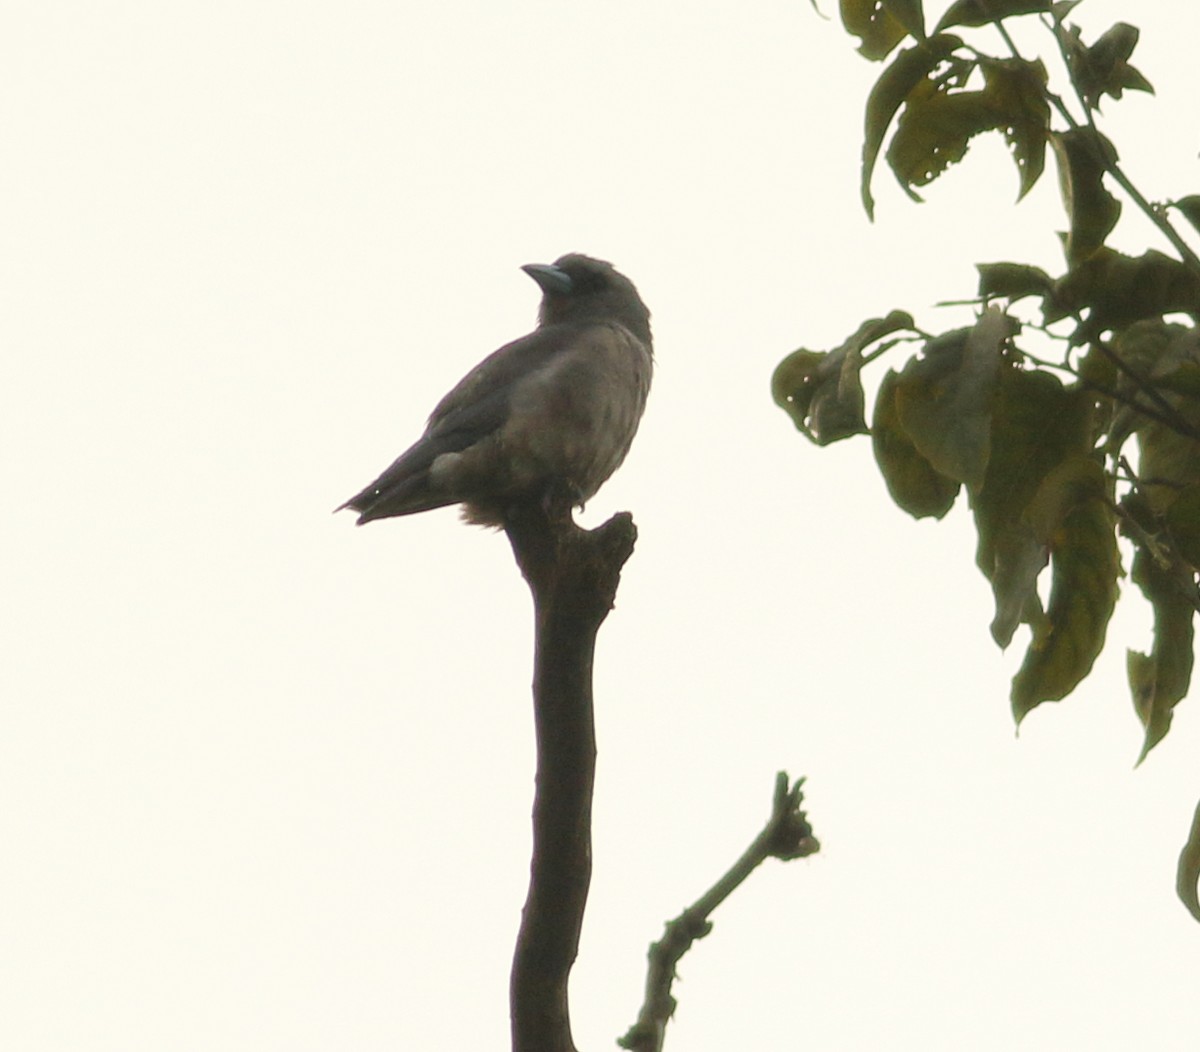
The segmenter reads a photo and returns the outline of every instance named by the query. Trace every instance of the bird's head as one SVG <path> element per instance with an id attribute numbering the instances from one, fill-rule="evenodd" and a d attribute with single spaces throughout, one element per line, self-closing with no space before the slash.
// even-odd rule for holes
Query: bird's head
<path id="1" fill-rule="evenodd" d="M 617 321 L 649 346 L 651 341 L 649 313 L 632 282 L 607 262 L 576 253 L 562 256 L 552 264 L 529 264 L 522 268 L 542 289 L 543 297 L 539 312 L 539 321 L 542 326 L 581 321 Z"/>

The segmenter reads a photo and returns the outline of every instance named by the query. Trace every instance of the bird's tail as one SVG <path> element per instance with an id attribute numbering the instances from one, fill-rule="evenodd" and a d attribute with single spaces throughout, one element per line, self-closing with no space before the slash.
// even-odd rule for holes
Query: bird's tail
<path id="1" fill-rule="evenodd" d="M 361 525 L 375 519 L 408 515 L 457 503 L 457 498 L 432 489 L 427 466 L 415 471 L 400 459 L 377 479 L 337 508 L 335 512 L 348 508 L 359 513 L 357 524 Z"/>

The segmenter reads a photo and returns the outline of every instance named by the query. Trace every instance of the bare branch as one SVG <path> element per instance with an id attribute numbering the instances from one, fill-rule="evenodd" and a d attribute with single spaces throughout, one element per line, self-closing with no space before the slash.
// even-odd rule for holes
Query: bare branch
<path id="1" fill-rule="evenodd" d="M 617 1044 L 631 1052 L 661 1052 L 667 1024 L 677 1006 L 671 992 L 677 963 L 696 940 L 711 932 L 710 914 L 767 858 L 774 857 L 785 861 L 810 855 L 820 848 L 801 808 L 803 777 L 790 786 L 787 772 L 779 772 L 776 777 L 771 818 L 743 854 L 723 876 L 694 903 L 666 925 L 663 937 L 651 945 L 648 955 L 649 964 L 643 1004 L 637 1022 Z"/>

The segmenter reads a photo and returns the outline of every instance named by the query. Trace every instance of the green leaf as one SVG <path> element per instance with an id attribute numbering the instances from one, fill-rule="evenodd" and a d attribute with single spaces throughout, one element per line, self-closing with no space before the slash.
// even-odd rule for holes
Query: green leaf
<path id="1" fill-rule="evenodd" d="M 918 450 L 939 473 L 974 488 L 982 483 L 989 457 L 993 395 L 1004 342 L 1015 332 L 1016 322 L 996 308 L 988 308 L 972 328 L 949 333 L 927 344 L 924 358 L 910 360 L 897 379 L 896 408 L 900 424 Z"/>
<path id="2" fill-rule="evenodd" d="M 843 344 L 842 347 L 855 347 L 861 350 L 895 332 L 906 330 L 915 331 L 915 323 L 910 313 L 899 310 L 892 310 L 885 317 L 866 320 Z"/>
<path id="3" fill-rule="evenodd" d="M 893 9 L 898 8 L 901 14 L 908 15 L 904 5 L 894 5 L 883 0 L 840 0 L 840 10 L 843 26 L 850 34 L 860 38 L 859 52 L 868 60 L 879 61 L 886 57 L 909 32 L 902 19 L 896 17 Z"/>
<path id="4" fill-rule="evenodd" d="M 1051 17 L 1055 23 L 1062 23 L 1073 9 L 1080 4 L 1083 0 L 1060 0 L 1051 5 Z"/>
<path id="5" fill-rule="evenodd" d="M 1056 154 L 1062 198 L 1070 223 L 1066 244 L 1066 257 L 1069 265 L 1073 267 L 1086 260 L 1102 246 L 1115 225 L 1121 211 L 1120 203 L 1104 188 L 1103 177 L 1109 164 L 1117 160 L 1116 150 L 1104 136 L 1090 128 L 1083 127 L 1051 134 L 1050 140 Z"/>
<path id="6" fill-rule="evenodd" d="M 1112 390 L 1118 387 L 1121 378 L 1116 365 L 1110 357 L 1102 351 L 1097 344 L 1093 342 L 1078 363 L 1078 375 L 1080 380 L 1099 389 Z M 1097 394 L 1098 399 L 1105 397 Z"/>
<path id="7" fill-rule="evenodd" d="M 828 371 L 827 367 L 828 353 L 798 349 L 782 360 L 774 371 L 771 382 L 773 399 L 792 419 L 797 429 L 812 440 L 816 440 L 809 427 L 811 404 Z"/>
<path id="8" fill-rule="evenodd" d="M 975 265 L 980 277 L 978 292 L 983 299 L 1001 297 L 1013 302 L 1031 295 L 1046 297 L 1052 295 L 1054 282 L 1046 272 L 1035 266 L 1005 262 Z"/>
<path id="9" fill-rule="evenodd" d="M 1166 510 L 1166 524 L 1171 534 L 1175 549 L 1193 570 L 1200 570 L 1200 484 L 1193 483 L 1184 487 Z"/>
<path id="10" fill-rule="evenodd" d="M 1135 710 L 1145 730 L 1144 744 L 1137 763 L 1142 762 L 1150 751 L 1169 731 L 1175 705 L 1188 693 L 1194 660 L 1194 607 L 1186 599 L 1171 568 L 1161 566 L 1147 550 L 1139 548 L 1133 560 L 1132 578 L 1152 605 L 1154 612 L 1153 650 L 1149 655 L 1131 650 L 1127 652 L 1127 671 Z"/>
<path id="11" fill-rule="evenodd" d="M 939 473 L 917 449 L 901 425 L 896 404 L 897 374 L 890 369 L 884 377 L 877 396 L 871 428 L 873 450 L 882 475 L 894 502 L 915 518 L 932 517 L 940 520 L 951 508 L 960 488 L 960 483 Z"/>
<path id="12" fill-rule="evenodd" d="M 1200 195 L 1189 195 L 1169 203 L 1182 214 L 1185 218 L 1196 230 L 1200 232 Z"/>
<path id="13" fill-rule="evenodd" d="M 1045 477 L 1025 516 L 1036 536 L 1051 549 L 1052 579 L 1046 622 L 1035 627 L 1031 645 L 1012 685 L 1011 699 L 1014 716 L 1018 724 L 1036 705 L 1065 698 L 1088 673 L 1101 650 L 1116 598 L 1120 564 L 1115 535 L 1115 516 L 1107 500 L 1105 474 L 1100 462 L 1084 455 L 1066 460 Z"/>
<path id="14" fill-rule="evenodd" d="M 894 311 L 885 317 L 867 320 L 839 347 L 828 353 L 796 350 L 778 365 L 772 378 L 773 398 L 792 418 L 797 428 L 819 446 L 868 431 L 865 419 L 865 400 L 860 377 L 863 348 L 894 332 L 914 327 L 911 315 L 902 311 Z"/>
<path id="15" fill-rule="evenodd" d="M 1047 73 L 1043 63 L 1017 59 L 984 63 L 985 83 L 984 97 L 995 116 L 995 126 L 1001 128 L 1010 147 L 1020 178 L 1019 201 L 1034 186 L 1044 170 L 1045 151 L 1050 129 L 1050 108 L 1047 96 Z"/>
<path id="16" fill-rule="evenodd" d="M 1106 455 L 1116 457 L 1130 435 L 1148 425 L 1151 420 L 1134 405 L 1151 405 L 1151 399 L 1141 388 L 1153 372 L 1166 362 L 1173 342 L 1187 331 L 1183 326 L 1164 322 L 1160 317 L 1135 322 L 1114 332 L 1110 342 L 1095 340 L 1080 367 L 1080 376 L 1113 393 L 1111 418 L 1104 447 Z M 1163 388 L 1162 381 L 1155 379 L 1155 387 Z M 1135 381 L 1134 376 L 1143 378 L 1141 382 Z"/>
<path id="17" fill-rule="evenodd" d="M 1055 284 L 1055 301 L 1062 314 L 1088 311 L 1087 321 L 1073 338 L 1074 342 L 1085 342 L 1108 330 L 1118 330 L 1140 320 L 1157 318 L 1172 313 L 1200 314 L 1200 279 L 1182 262 L 1152 249 L 1137 257 L 1130 257 L 1108 248 L 1103 248 L 1072 269 Z"/>
<path id="18" fill-rule="evenodd" d="M 1049 12 L 1052 6 L 1049 0 L 957 0 L 945 13 L 937 25 L 935 32 L 940 32 L 947 28 L 960 25 L 964 26 L 977 27 L 1011 17 L 1027 14 Z"/>
<path id="19" fill-rule="evenodd" d="M 1119 100 L 1124 90 L 1138 90 L 1153 93 L 1153 88 L 1143 75 L 1127 62 L 1139 39 L 1139 29 L 1126 23 L 1115 23 L 1090 47 L 1083 42 L 1078 26 L 1058 26 L 1056 31 L 1063 48 L 1072 79 L 1089 108 L 1098 108 L 1100 99 L 1107 94 Z"/>
<path id="20" fill-rule="evenodd" d="M 873 219 L 874 201 L 870 191 L 870 185 L 880 149 L 892 120 L 911 92 L 963 42 L 957 36 L 939 35 L 899 53 L 873 86 L 866 104 L 861 187 L 862 200 L 868 216 Z"/>
<path id="21" fill-rule="evenodd" d="M 1155 514 L 1168 515 L 1183 491 L 1200 483 L 1200 446 L 1195 440 L 1156 420 L 1147 419 L 1137 431 L 1139 450 L 1139 474 L 1142 480 L 1142 488 Z M 1188 511 L 1186 504 L 1177 519 L 1186 531 Z"/>
<path id="22" fill-rule="evenodd" d="M 1036 632 L 1046 619 L 1036 585 L 1037 579 L 1049 562 L 1048 551 L 1025 523 L 1015 519 L 997 533 L 992 549 L 991 580 L 995 609 L 990 631 L 995 642 L 1004 650 L 1010 644 L 1017 627 L 1023 623 L 1034 626 Z"/>
<path id="23" fill-rule="evenodd" d="M 991 584 L 997 611 L 990 630 L 999 647 L 1007 647 L 1019 623 L 1039 624 L 1043 615 L 1035 586 L 1037 576 L 1047 563 L 1048 551 L 1024 516 L 1043 479 L 1060 463 L 1089 451 L 1091 398 L 1087 392 L 1065 388 L 1055 375 L 1041 370 L 1025 371 L 1009 366 L 1001 369 L 992 415 L 991 450 L 983 485 L 969 495 L 978 533 L 977 564 Z"/>
<path id="24" fill-rule="evenodd" d="M 809 411 L 809 435 L 819 445 L 826 445 L 855 435 L 868 433 L 865 415 L 865 397 L 860 376 L 862 356 L 858 349 L 844 348 L 830 353 L 826 360 L 827 370 L 811 400 Z"/>
<path id="25" fill-rule="evenodd" d="M 906 32 L 917 40 L 921 40 L 925 38 L 923 7 L 922 0 L 882 0 L 882 4 L 889 14 L 905 28 Z"/>
<path id="26" fill-rule="evenodd" d="M 1045 148 L 1049 132 L 1050 112 L 1046 94 L 1046 73 L 1042 64 L 1018 59 L 979 59 L 985 78 L 983 90 L 955 90 L 962 78 L 928 77 L 917 82 L 909 91 L 887 154 L 888 161 L 905 191 L 915 197 L 911 187 L 926 185 L 965 155 L 972 137 L 985 131 L 1002 130 L 1012 152 L 1020 180 L 1019 198 L 1035 184 L 1044 169 Z"/>
<path id="27" fill-rule="evenodd" d="M 1116 389 L 1119 406 L 1108 429 L 1107 452 L 1116 453 L 1130 434 L 1137 432 L 1141 451 L 1140 470 L 1143 491 L 1157 513 L 1165 512 L 1180 490 L 1199 481 L 1200 445 L 1191 437 L 1200 432 L 1200 329 L 1165 322 L 1159 317 L 1138 321 L 1114 332 L 1108 351 L 1124 365 L 1119 378 L 1104 385 Z M 1151 408 L 1164 419 L 1155 419 L 1135 406 Z M 1146 388 L 1158 393 L 1160 401 L 1152 399 Z"/>
<path id="28" fill-rule="evenodd" d="M 1177 895 L 1194 918 L 1200 922 L 1200 898 L 1197 893 L 1197 886 L 1200 881 L 1200 804 L 1197 804 L 1189 834 L 1178 860 L 1176 889 Z"/>
<path id="29" fill-rule="evenodd" d="M 1111 347 L 1122 363 L 1137 373 L 1148 377 L 1153 373 L 1160 373 L 1173 364 L 1171 350 L 1172 344 L 1188 331 L 1184 326 L 1163 321 L 1160 316 L 1131 323 L 1112 334 Z"/>
<path id="30" fill-rule="evenodd" d="M 946 84 L 926 79 L 919 82 L 909 94 L 886 155 L 889 164 L 903 189 L 913 197 L 910 187 L 926 185 L 964 157 L 972 137 L 995 127 L 995 116 L 982 90 L 950 92 Z"/>

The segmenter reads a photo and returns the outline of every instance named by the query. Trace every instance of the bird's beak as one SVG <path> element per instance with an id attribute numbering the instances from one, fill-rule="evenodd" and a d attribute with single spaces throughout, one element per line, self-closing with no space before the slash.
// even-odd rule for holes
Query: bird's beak
<path id="1" fill-rule="evenodd" d="M 535 264 L 528 264 L 520 268 L 533 279 L 546 294 L 566 294 L 571 291 L 572 285 L 570 276 L 563 270 L 553 265 Z"/>

